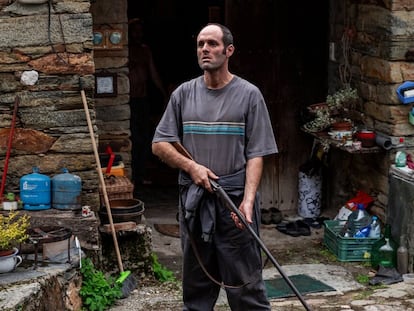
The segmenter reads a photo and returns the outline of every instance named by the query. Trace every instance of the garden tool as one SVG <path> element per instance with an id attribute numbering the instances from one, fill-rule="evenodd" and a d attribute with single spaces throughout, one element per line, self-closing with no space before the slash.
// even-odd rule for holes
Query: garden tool
<path id="1" fill-rule="evenodd" d="M 102 170 L 94 133 L 86 97 L 85 92 L 83 88 L 81 79 L 79 79 L 82 100 L 84 107 L 85 112 L 91 139 L 99 177 L 99 179 L 104 199 L 112 235 L 116 254 L 120 272 L 120 277 L 115 281 L 119 284 L 121 284 L 121 291 L 123 297 L 127 297 L 132 290 L 136 288 L 137 282 L 133 276 L 130 271 L 124 271 L 124 269 L 120 253 L 115 227 L 113 222 L 112 213 Z"/>

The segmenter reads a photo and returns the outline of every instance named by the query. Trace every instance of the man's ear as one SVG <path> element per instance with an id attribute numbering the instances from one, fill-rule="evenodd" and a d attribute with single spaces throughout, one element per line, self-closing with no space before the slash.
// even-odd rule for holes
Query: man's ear
<path id="1" fill-rule="evenodd" d="M 233 44 L 230 44 L 226 49 L 226 56 L 229 57 L 233 55 L 235 48 Z"/>

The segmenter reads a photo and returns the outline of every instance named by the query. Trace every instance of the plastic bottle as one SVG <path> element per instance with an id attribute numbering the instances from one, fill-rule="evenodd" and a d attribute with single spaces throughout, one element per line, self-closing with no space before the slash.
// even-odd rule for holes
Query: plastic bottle
<path id="1" fill-rule="evenodd" d="M 406 245 L 405 239 L 405 235 L 402 235 L 400 239 L 400 244 L 397 250 L 397 268 L 398 272 L 402 275 L 408 273 L 408 251 L 405 245 Z"/>
<path id="2" fill-rule="evenodd" d="M 364 204 L 358 204 L 357 206 L 357 210 L 354 211 L 349 215 L 347 223 L 348 228 L 350 236 L 354 236 L 358 230 L 364 227 L 369 226 L 371 222 L 371 218 L 370 216 L 365 209 Z"/>
<path id="3" fill-rule="evenodd" d="M 376 269 L 380 266 L 391 268 L 396 268 L 397 258 L 397 248 L 398 246 L 396 242 L 392 239 L 391 234 L 391 228 L 390 224 L 386 224 L 384 231 L 384 236 L 373 244 L 372 246 L 371 259 L 371 263 L 372 267 Z"/>
<path id="4" fill-rule="evenodd" d="M 368 237 L 370 233 L 371 227 L 370 225 L 363 227 L 358 230 L 354 235 L 355 238 L 364 238 Z"/>
<path id="5" fill-rule="evenodd" d="M 373 215 L 371 219 L 372 219 L 370 226 L 370 231 L 368 237 L 371 238 L 380 238 L 381 236 L 381 227 L 377 216 Z"/>
<path id="6" fill-rule="evenodd" d="M 398 167 L 404 167 L 406 166 L 406 162 L 407 158 L 406 153 L 403 151 L 399 151 L 396 153 L 395 162 L 395 166 Z"/>

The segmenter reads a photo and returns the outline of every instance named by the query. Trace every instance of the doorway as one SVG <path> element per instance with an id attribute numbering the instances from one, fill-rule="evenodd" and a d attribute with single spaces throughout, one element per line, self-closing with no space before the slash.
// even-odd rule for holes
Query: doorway
<path id="1" fill-rule="evenodd" d="M 151 0 L 138 1 L 128 0 L 128 18 L 138 17 L 144 20 L 146 27 L 146 41 L 153 51 L 154 59 L 166 88 L 171 91 L 180 83 L 202 74 L 197 64 L 195 38 L 202 26 L 211 21 L 224 23 L 231 29 L 235 38 L 236 52 L 230 63 L 230 70 L 236 74 L 249 80 L 261 89 L 267 103 L 279 149 L 279 154 L 266 159 L 264 173 L 260 189 L 262 196 L 262 208 L 276 207 L 283 211 L 296 211 L 298 198 L 298 168 L 309 158 L 312 147 L 312 139 L 300 130 L 300 126 L 305 122 L 307 106 L 325 100 L 327 94 L 329 11 L 328 2 L 322 1 L 300 3 L 301 9 L 296 2 L 269 0 L 242 1 L 238 0 L 177 0 L 173 1 Z M 162 182 L 176 184 L 176 171 L 170 169 L 156 159 L 152 159 L 150 164 L 154 183 Z"/>

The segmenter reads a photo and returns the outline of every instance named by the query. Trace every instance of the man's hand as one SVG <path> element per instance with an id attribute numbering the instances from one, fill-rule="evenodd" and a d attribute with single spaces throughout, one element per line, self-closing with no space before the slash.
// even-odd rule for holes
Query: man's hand
<path id="1" fill-rule="evenodd" d="M 213 192 L 213 190 L 210 183 L 210 179 L 214 180 L 218 180 L 216 179 L 220 178 L 216 175 L 209 169 L 204 166 L 199 164 L 195 162 L 193 162 L 193 163 L 188 171 L 188 172 L 192 179 L 195 184 L 204 188 L 210 192 Z"/>
<path id="2" fill-rule="evenodd" d="M 247 203 L 243 200 L 240 205 L 239 208 L 240 213 L 243 215 L 248 224 L 252 224 L 253 208 L 253 204 L 249 204 Z M 243 223 L 236 214 L 235 212 L 231 212 L 231 216 L 237 228 L 238 227 L 240 229 L 244 229 L 245 227 Z"/>

